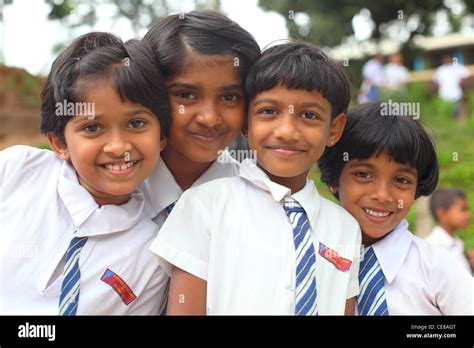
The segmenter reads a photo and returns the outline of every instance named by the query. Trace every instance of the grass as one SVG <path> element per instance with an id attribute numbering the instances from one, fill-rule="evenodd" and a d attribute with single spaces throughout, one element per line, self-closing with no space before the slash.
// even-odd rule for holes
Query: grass
<path id="1" fill-rule="evenodd" d="M 411 84 L 408 88 L 407 101 L 420 103 L 421 115 L 419 121 L 434 135 L 440 170 L 440 176 L 438 188 L 446 188 L 455 187 L 463 189 L 467 196 L 472 218 L 468 229 L 457 234 L 464 241 L 466 249 L 474 249 L 474 90 L 469 93 L 470 107 L 470 114 L 468 119 L 463 125 L 452 116 L 454 108 L 453 103 L 445 102 L 436 97 L 428 99 L 425 95 L 425 87 L 421 84 Z M 336 201 L 328 189 L 319 179 L 319 170 L 314 168 L 311 175 L 323 197 Z M 416 203 L 410 211 L 407 217 L 411 230 L 415 231 L 415 217 Z"/>

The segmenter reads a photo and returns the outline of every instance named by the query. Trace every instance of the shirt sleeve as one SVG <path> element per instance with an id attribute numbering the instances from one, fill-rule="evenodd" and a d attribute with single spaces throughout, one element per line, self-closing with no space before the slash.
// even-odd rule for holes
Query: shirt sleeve
<path id="1" fill-rule="evenodd" d="M 16 145 L 0 151 L 0 187 L 4 186 L 5 184 L 21 166 L 27 159 L 30 147 L 18 145 Z"/>
<path id="2" fill-rule="evenodd" d="M 177 267 L 202 279 L 207 281 L 209 256 L 211 239 L 210 230 L 212 219 L 207 205 L 203 200 L 207 196 L 200 196 L 198 188 L 186 190 L 178 201 L 158 233 L 157 237 L 150 246 L 150 250 L 158 256 L 160 264 L 164 269 L 166 273 L 171 274 L 173 266 Z"/>
<path id="3" fill-rule="evenodd" d="M 474 315 L 473 303 L 474 291 L 474 284 L 473 277 L 446 251 L 438 247 L 432 247 L 432 263 L 430 277 L 431 285 L 435 295 L 436 304 L 444 315 Z"/>
<path id="4" fill-rule="evenodd" d="M 348 290 L 346 297 L 348 299 L 358 296 L 359 292 L 359 278 L 358 280 L 359 272 L 360 257 L 361 245 L 361 232 L 358 224 L 353 227 L 357 234 L 355 245 L 354 244 L 353 251 L 352 264 L 350 270 L 350 278 Z"/>

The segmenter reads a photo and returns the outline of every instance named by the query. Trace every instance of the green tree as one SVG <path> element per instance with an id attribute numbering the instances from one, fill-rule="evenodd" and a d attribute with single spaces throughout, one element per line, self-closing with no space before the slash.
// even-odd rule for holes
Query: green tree
<path id="1" fill-rule="evenodd" d="M 287 26 L 291 37 L 303 39 L 325 46 L 336 46 L 345 38 L 353 34 L 354 30 L 351 20 L 364 8 L 369 10 L 371 19 L 375 26 L 371 37 L 379 40 L 390 25 L 397 25 L 408 30 L 409 34 L 405 41 L 410 41 L 414 34 L 426 34 L 430 32 L 437 11 L 442 10 L 447 11 L 450 22 L 453 29 L 458 29 L 460 25 L 460 18 L 467 13 L 472 13 L 474 9 L 474 0 L 464 0 L 464 13 L 457 15 L 453 13 L 452 6 L 453 1 L 435 0 L 397 0 L 383 1 L 361 0 L 259 0 L 259 6 L 266 10 L 273 10 L 283 15 L 286 19 Z M 309 24 L 298 24 L 295 18 L 300 12 L 309 16 Z"/>

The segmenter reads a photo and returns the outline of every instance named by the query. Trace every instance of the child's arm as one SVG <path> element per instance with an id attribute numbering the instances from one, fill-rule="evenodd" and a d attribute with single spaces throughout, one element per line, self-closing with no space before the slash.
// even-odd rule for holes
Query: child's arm
<path id="1" fill-rule="evenodd" d="M 428 265 L 429 276 L 432 289 L 434 293 L 434 300 L 435 304 L 443 315 L 474 315 L 474 279 L 464 267 L 449 253 L 445 250 L 440 248 L 432 248 L 431 259 Z"/>
<path id="2" fill-rule="evenodd" d="M 206 297 L 207 283 L 206 281 L 187 272 L 177 267 L 173 267 L 171 277 L 167 311 L 167 315 L 206 315 Z"/>
<path id="3" fill-rule="evenodd" d="M 344 315 L 349 316 L 355 315 L 355 309 L 356 297 L 352 297 L 346 301 L 346 303 Z"/>
<path id="4" fill-rule="evenodd" d="M 205 194 L 201 194 L 200 187 L 195 187 L 184 192 L 161 228 L 149 249 L 157 255 L 161 266 L 171 278 L 168 297 L 167 314 L 178 315 L 206 315 L 207 287 L 209 264 L 209 256 L 211 252 L 211 227 L 213 220 L 211 213 L 212 198 Z"/>

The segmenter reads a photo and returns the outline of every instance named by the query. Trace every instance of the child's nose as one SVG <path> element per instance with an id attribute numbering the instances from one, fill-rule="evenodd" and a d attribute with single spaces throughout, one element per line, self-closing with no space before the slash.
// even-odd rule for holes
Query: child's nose
<path id="1" fill-rule="evenodd" d="M 222 117 L 221 119 L 220 113 L 217 106 L 214 102 L 210 101 L 209 102 L 203 103 L 203 105 L 196 118 L 197 122 L 209 128 L 215 127 L 216 126 L 222 122 Z"/>
<path id="2" fill-rule="evenodd" d="M 113 154 L 113 155 L 118 157 L 123 155 L 126 153 L 131 151 L 133 147 L 131 143 L 124 136 L 117 132 L 113 134 L 112 134 L 104 146 L 103 150 L 107 153 Z"/>
<path id="3" fill-rule="evenodd" d="M 375 181 L 373 188 L 373 190 L 370 196 L 370 198 L 378 201 L 382 203 L 391 202 L 393 202 L 393 196 L 390 189 L 390 183 L 388 183 L 382 180 L 378 180 L 380 181 Z"/>
<path id="4" fill-rule="evenodd" d="M 298 140 L 301 136 L 298 130 L 296 123 L 296 118 L 291 114 L 283 114 L 278 120 L 279 123 L 277 127 L 273 128 L 275 129 L 274 133 L 275 137 L 280 138 L 284 140 Z"/>

